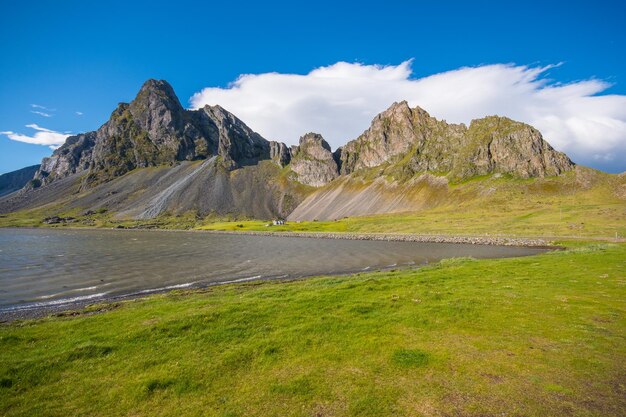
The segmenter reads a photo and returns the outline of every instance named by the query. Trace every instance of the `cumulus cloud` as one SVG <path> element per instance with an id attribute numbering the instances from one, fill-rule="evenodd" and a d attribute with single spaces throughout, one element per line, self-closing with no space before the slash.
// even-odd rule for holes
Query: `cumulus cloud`
<path id="1" fill-rule="evenodd" d="M 6 131 L 0 132 L 0 134 L 7 136 L 9 139 L 21 142 L 33 144 L 49 146 L 51 149 L 55 149 L 59 146 L 64 143 L 67 138 L 71 134 L 58 132 L 45 128 L 41 127 L 36 124 L 29 124 L 25 126 L 37 131 L 31 136 L 10 131 Z"/>
<path id="2" fill-rule="evenodd" d="M 266 138 L 295 144 L 301 135 L 310 131 L 319 132 L 336 148 L 355 138 L 368 127 L 373 117 L 396 101 L 407 100 L 411 106 L 420 106 L 436 117 L 452 123 L 468 123 L 473 119 L 495 114 L 509 117 L 536 126 L 554 147 L 569 154 L 576 162 L 610 170 L 626 170 L 626 161 L 620 161 L 620 156 L 626 154 L 626 96 L 602 94 L 611 86 L 602 80 L 590 79 L 564 84 L 547 78 L 548 72 L 559 65 L 538 67 L 508 64 L 500 64 L 466 67 L 420 78 L 412 78 L 412 60 L 396 65 L 383 66 L 341 62 L 315 69 L 305 75 L 272 73 L 242 75 L 226 88 L 208 87 L 190 97 L 191 108 L 198 108 L 208 104 L 219 104 L 235 114 Z"/>

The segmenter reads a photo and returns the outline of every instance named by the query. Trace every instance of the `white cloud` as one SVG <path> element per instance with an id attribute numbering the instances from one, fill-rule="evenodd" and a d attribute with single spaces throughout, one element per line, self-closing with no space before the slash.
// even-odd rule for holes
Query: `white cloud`
<path id="1" fill-rule="evenodd" d="M 43 117 L 49 118 L 54 116 L 52 113 L 56 111 L 56 109 L 47 108 L 47 107 L 41 105 L 35 104 L 31 104 L 32 109 L 33 108 L 37 110 L 31 110 L 31 113 L 39 115 Z"/>
<path id="2" fill-rule="evenodd" d="M 74 113 L 78 116 L 81 116 L 85 113 L 78 111 L 77 111 Z"/>
<path id="3" fill-rule="evenodd" d="M 62 145 L 70 134 L 61 133 L 45 128 L 41 127 L 36 124 L 29 124 L 25 126 L 37 131 L 31 136 L 10 131 L 6 131 L 0 132 L 0 134 L 7 136 L 11 140 L 33 144 L 49 146 L 51 149 L 55 149 L 59 146 Z"/>
<path id="4" fill-rule="evenodd" d="M 206 104 L 219 104 L 235 114 L 266 138 L 295 144 L 301 135 L 310 131 L 320 132 L 334 149 L 355 138 L 368 127 L 373 117 L 395 101 L 407 100 L 412 107 L 418 105 L 436 117 L 454 123 L 468 123 L 473 119 L 495 114 L 505 116 L 528 123 L 538 128 L 554 147 L 568 153 L 576 162 L 598 167 L 625 170 L 626 161 L 620 161 L 620 155 L 626 154 L 626 95 L 599 95 L 611 86 L 602 80 L 590 79 L 565 84 L 554 82 L 546 78 L 548 71 L 558 66 L 533 67 L 508 64 L 498 64 L 462 68 L 416 79 L 412 78 L 411 60 L 397 65 L 383 66 L 341 62 L 325 67 L 317 68 L 305 75 L 273 73 L 243 75 L 226 88 L 206 88 L 190 97 L 191 108 L 199 108 Z"/>
<path id="5" fill-rule="evenodd" d="M 31 111 L 31 113 L 41 115 L 39 116 L 48 117 L 52 117 L 52 115 L 44 112 L 38 111 Z"/>

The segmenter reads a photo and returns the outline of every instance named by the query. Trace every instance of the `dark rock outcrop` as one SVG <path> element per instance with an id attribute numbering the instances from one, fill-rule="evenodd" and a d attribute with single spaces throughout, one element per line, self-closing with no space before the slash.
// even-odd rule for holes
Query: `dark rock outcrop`
<path id="1" fill-rule="evenodd" d="M 291 170 L 297 174 L 299 182 L 309 185 L 317 187 L 327 184 L 334 179 L 339 176 L 339 170 L 330 147 L 320 134 L 313 133 L 308 133 L 301 137 L 297 147 L 292 147 L 291 165 Z"/>
<path id="2" fill-rule="evenodd" d="M 280 142 L 272 141 L 270 143 L 270 158 L 276 163 L 280 166 L 283 167 L 287 165 L 291 162 L 291 149 L 287 147 L 284 143 Z"/>
<path id="3" fill-rule="evenodd" d="M 212 106 L 207 105 L 203 109 L 199 110 L 200 117 L 205 119 L 207 123 L 214 126 L 218 133 L 217 139 L 218 147 L 217 155 L 230 163 L 233 168 L 235 167 L 254 164 L 261 160 L 269 159 L 270 155 L 270 145 L 268 141 L 252 130 L 239 119 L 218 105 Z"/>
<path id="4" fill-rule="evenodd" d="M 359 169 L 375 167 L 384 163 L 399 155 L 408 152 L 416 141 L 423 140 L 423 138 L 415 134 L 423 129 L 415 129 L 421 125 L 427 125 L 430 120 L 424 117 L 421 111 L 412 112 L 406 101 L 398 103 L 394 103 L 391 107 L 374 118 L 369 129 L 356 139 L 347 143 L 342 149 L 340 157 L 341 165 L 341 174 L 349 174 Z"/>
<path id="5" fill-rule="evenodd" d="M 494 172 L 511 174 L 523 178 L 554 176 L 573 169 L 575 164 L 563 153 L 555 150 L 542 138 L 541 133 L 531 126 L 502 117 L 492 116 L 472 121 L 467 132 L 469 139 L 465 145 L 462 155 L 468 155 L 467 164 L 458 163 L 457 167 L 453 170 L 458 177 L 467 178 L 472 176 L 483 175 Z"/>
<path id="6" fill-rule="evenodd" d="M 92 155 L 96 137 L 96 132 L 88 132 L 88 133 L 70 136 L 62 146 L 55 150 L 52 156 L 43 159 L 40 167 L 35 176 L 36 180 L 40 181 L 43 186 L 57 179 L 64 178 L 75 173 L 89 169 L 92 161 Z"/>

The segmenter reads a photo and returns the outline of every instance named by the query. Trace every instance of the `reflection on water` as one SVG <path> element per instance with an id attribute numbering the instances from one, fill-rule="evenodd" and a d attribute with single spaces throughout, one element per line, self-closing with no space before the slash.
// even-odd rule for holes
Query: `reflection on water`
<path id="1" fill-rule="evenodd" d="M 290 278 L 333 273 L 340 273 L 423 264 L 450 257 L 471 256 L 478 258 L 491 258 L 530 255 L 542 250 L 527 248 L 450 244 L 320 239 L 158 231 L 12 229 L 0 229 L 0 310 L 62 304 L 72 300 L 93 300 L 104 297 L 152 292 L 156 290 L 193 287 L 219 282 L 240 282 L 255 279 Z"/>

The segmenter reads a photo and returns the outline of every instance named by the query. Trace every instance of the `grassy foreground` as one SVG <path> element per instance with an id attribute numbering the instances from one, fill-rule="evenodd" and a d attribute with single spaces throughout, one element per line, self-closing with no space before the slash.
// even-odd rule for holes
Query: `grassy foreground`
<path id="1" fill-rule="evenodd" d="M 287 283 L 266 282 L 215 287 L 199 292 L 178 292 L 120 304 L 107 312 L 0 325 L 0 414 L 8 416 L 48 415 L 53 416 L 173 415 L 182 416 L 495 416 L 614 416 L 626 414 L 626 245 L 592 245 L 527 258 L 492 260 L 452 259 L 424 269 L 315 278 Z"/>

